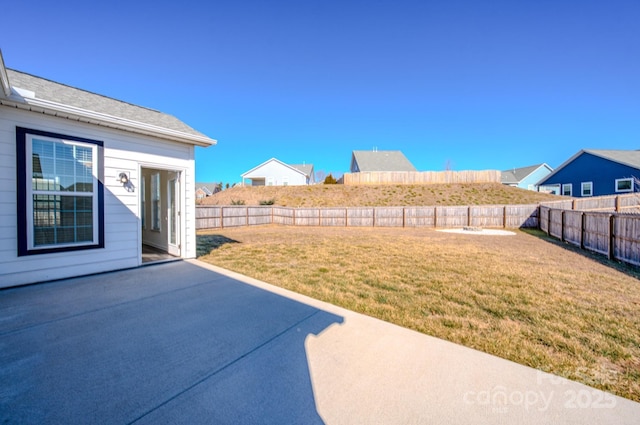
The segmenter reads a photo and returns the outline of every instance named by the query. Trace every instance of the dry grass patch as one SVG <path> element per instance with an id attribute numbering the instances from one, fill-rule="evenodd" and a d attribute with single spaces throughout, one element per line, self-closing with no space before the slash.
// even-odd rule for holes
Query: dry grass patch
<path id="1" fill-rule="evenodd" d="M 640 296 L 638 275 L 629 269 L 624 272 L 581 254 L 523 232 L 508 237 L 446 234 L 426 229 L 343 228 L 265 227 L 228 229 L 200 233 L 201 260 L 328 302 L 435 336 L 594 386 L 640 402 Z"/>
<path id="2" fill-rule="evenodd" d="M 234 202 L 242 201 L 247 205 L 259 205 L 261 201 L 272 200 L 275 205 L 294 207 L 317 207 L 400 206 L 423 206 L 427 205 L 450 206 L 460 205 L 519 204 L 539 203 L 546 200 L 560 200 L 561 197 L 507 186 L 498 183 L 490 184 L 477 184 L 449 184 L 356 186 L 334 185 L 288 186 L 234 187 L 218 193 L 201 201 L 202 205 L 230 205 Z"/>

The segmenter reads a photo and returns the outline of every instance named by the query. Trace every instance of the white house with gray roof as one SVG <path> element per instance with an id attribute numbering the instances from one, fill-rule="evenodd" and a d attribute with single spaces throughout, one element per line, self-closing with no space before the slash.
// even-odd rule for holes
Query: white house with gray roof
<path id="1" fill-rule="evenodd" d="M 351 160 L 350 173 L 365 172 L 413 172 L 417 171 L 413 165 L 405 156 L 401 151 L 380 151 L 376 149 L 371 151 L 353 151 Z"/>
<path id="2" fill-rule="evenodd" d="M 194 180 L 195 163 L 194 146 L 212 146 L 215 141 L 170 115 L 7 68 L 0 53 L 0 166 L 4 171 L 0 181 L 0 288 L 140 266 L 148 258 L 193 258 L 196 254 Z M 153 250 L 155 257 L 146 254 Z"/>
<path id="3" fill-rule="evenodd" d="M 250 186 L 288 186 L 307 185 L 315 183 L 313 164 L 306 164 L 289 165 L 275 158 L 271 158 L 241 175 L 243 184 L 246 185 L 245 180 L 250 180 Z"/>

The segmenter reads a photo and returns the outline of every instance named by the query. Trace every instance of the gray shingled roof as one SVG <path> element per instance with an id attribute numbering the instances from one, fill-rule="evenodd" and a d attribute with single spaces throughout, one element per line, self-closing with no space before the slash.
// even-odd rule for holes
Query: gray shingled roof
<path id="1" fill-rule="evenodd" d="M 294 165 L 289 165 L 292 167 L 302 172 L 307 176 L 311 177 L 311 173 L 313 169 L 313 165 L 311 164 L 298 164 Z"/>
<path id="2" fill-rule="evenodd" d="M 640 150 L 592 150 L 584 150 L 584 152 L 610 160 L 618 163 L 626 165 L 631 167 L 640 169 Z"/>
<path id="3" fill-rule="evenodd" d="M 196 136 L 208 137 L 185 124 L 174 116 L 155 110 L 135 105 L 49 80 L 7 68 L 7 72 L 10 84 L 15 88 L 25 89 L 35 93 L 35 97 L 41 99 L 109 115 L 184 133 Z"/>
<path id="4" fill-rule="evenodd" d="M 545 164 L 540 164 L 524 167 L 501 171 L 501 182 L 504 184 L 517 184 L 519 183 L 528 176 L 541 166 Z"/>
<path id="5" fill-rule="evenodd" d="M 380 171 L 417 171 L 413 165 L 404 155 L 401 151 L 353 151 L 352 158 L 352 168 L 353 166 L 353 162 L 357 163 L 358 169 L 361 172 Z"/>

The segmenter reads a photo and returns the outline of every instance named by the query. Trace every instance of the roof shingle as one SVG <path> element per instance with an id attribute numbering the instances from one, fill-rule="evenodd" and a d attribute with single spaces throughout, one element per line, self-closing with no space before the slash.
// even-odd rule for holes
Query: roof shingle
<path id="1" fill-rule="evenodd" d="M 7 69 L 10 84 L 15 88 L 24 89 L 35 93 L 35 97 L 41 99 L 113 116 L 197 136 L 207 137 L 173 116 L 156 110 L 139 106 L 49 80 L 19 71 Z"/>
<path id="2" fill-rule="evenodd" d="M 355 172 L 406 171 L 413 172 L 417 171 L 413 165 L 404 155 L 401 151 L 379 151 L 353 151 L 352 156 L 352 162 L 351 171 Z M 357 170 L 353 170 L 355 165 L 357 165 Z"/>

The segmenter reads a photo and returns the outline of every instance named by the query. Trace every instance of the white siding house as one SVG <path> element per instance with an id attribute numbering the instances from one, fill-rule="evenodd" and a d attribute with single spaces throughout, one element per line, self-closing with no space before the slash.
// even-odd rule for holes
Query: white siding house
<path id="1" fill-rule="evenodd" d="M 273 158 L 255 167 L 241 175 L 244 186 L 246 178 L 251 180 L 251 186 L 283 186 L 308 185 L 314 183 L 314 173 L 312 164 L 296 165 L 290 165 Z"/>
<path id="2" fill-rule="evenodd" d="M 172 116 L 71 87 L 21 72 L 6 69 L 0 54 L 0 166 L 3 172 L 0 176 L 0 288 L 139 266 L 143 263 L 143 246 L 153 247 L 177 258 L 192 258 L 196 256 L 194 181 L 194 147 L 215 145 L 214 140 L 194 130 Z"/>

